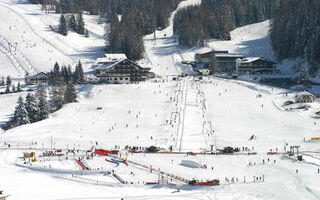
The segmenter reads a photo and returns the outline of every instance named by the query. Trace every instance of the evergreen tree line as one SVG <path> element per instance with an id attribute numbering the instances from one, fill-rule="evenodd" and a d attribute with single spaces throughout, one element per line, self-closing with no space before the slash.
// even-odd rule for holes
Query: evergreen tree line
<path id="1" fill-rule="evenodd" d="M 94 15 L 98 15 L 101 11 L 101 9 L 103 5 L 105 0 L 60 0 L 58 1 L 56 0 L 54 4 L 55 4 L 55 12 L 58 13 L 77 13 L 82 10 L 88 12 L 88 14 Z"/>
<path id="2" fill-rule="evenodd" d="M 302 58 L 308 61 L 311 65 L 310 72 L 312 74 L 316 72 L 320 67 L 320 5 L 319 0 L 281 0 L 279 8 L 274 17 L 271 32 L 271 38 L 273 49 L 278 59 L 281 60 L 289 58 Z"/>
<path id="3" fill-rule="evenodd" d="M 56 62 L 53 68 L 49 73 L 49 85 L 56 86 L 62 85 L 66 85 L 70 83 L 75 84 L 82 84 L 85 82 L 84 78 L 84 74 L 81 61 L 79 61 L 75 68 L 75 69 L 73 72 L 70 65 L 68 66 L 69 67 L 63 66 L 60 68 L 59 64 Z"/>
<path id="4" fill-rule="evenodd" d="M 177 12 L 174 18 L 174 31 L 176 34 L 180 34 L 179 44 L 190 47 L 204 45 L 204 41 L 210 38 L 226 40 L 230 40 L 230 31 L 238 27 L 253 23 L 256 23 L 273 17 L 279 4 L 280 0 L 202 0 L 202 3 L 198 6 L 190 6 Z"/>
<path id="5" fill-rule="evenodd" d="M 50 112 L 53 112 L 61 108 L 63 104 L 69 103 L 76 102 L 76 89 L 70 82 L 66 87 L 62 88 L 63 87 L 57 87 L 55 86 L 51 88 L 51 99 L 52 100 L 48 101 L 47 93 L 47 89 L 40 84 L 35 95 L 29 92 L 24 101 L 24 99 L 21 96 L 19 97 L 13 114 L 9 120 L 4 126 L 4 129 L 8 130 L 9 129 L 26 124 L 33 123 L 43 120 L 48 118 Z M 63 91 L 63 94 L 59 93 Z"/>
<path id="6" fill-rule="evenodd" d="M 6 89 L 4 93 L 7 93 L 5 94 L 10 93 L 21 92 L 21 87 L 20 82 L 18 82 L 17 87 L 13 84 L 12 83 L 11 77 L 9 76 L 6 77 L 6 82 L 3 76 L 0 81 L 0 86 L 6 86 Z M 11 90 L 10 88 L 11 86 Z"/>
<path id="7" fill-rule="evenodd" d="M 51 10 L 56 12 L 54 13 L 64 13 L 62 14 L 71 13 L 77 13 L 82 10 L 86 11 L 90 14 L 92 14 L 96 15 L 99 13 L 100 9 L 103 4 L 104 0 L 28 0 L 32 3 L 37 4 L 41 4 L 43 10 Z"/>
<path id="8" fill-rule="evenodd" d="M 136 60 L 141 58 L 144 51 L 143 40 L 143 35 L 152 33 L 157 28 L 165 28 L 168 24 L 168 20 L 171 13 L 177 6 L 181 0 L 120 0 L 39 0 L 38 3 L 41 3 L 46 8 L 53 6 L 56 13 L 60 13 L 64 14 L 71 13 L 78 13 L 82 11 L 88 12 L 90 14 L 99 15 L 104 18 L 109 23 L 113 24 L 106 26 L 106 51 L 110 53 L 125 53 L 129 59 Z M 68 34 L 68 27 L 73 30 L 75 26 L 70 23 L 68 25 L 66 17 L 62 15 L 60 21 L 60 32 L 63 36 Z M 82 31 L 77 28 L 77 33 L 84 34 L 88 37 L 88 32 Z M 121 23 L 118 19 L 117 15 L 122 15 Z M 70 21 L 74 21 L 73 20 L 71 15 Z"/>
<path id="9" fill-rule="evenodd" d="M 84 83 L 84 75 L 82 65 L 80 61 L 79 61 L 75 68 L 75 72 L 72 72 L 70 64 L 68 67 L 64 66 L 60 67 L 58 63 L 55 63 L 54 68 L 49 73 L 49 85 L 51 85 L 51 92 L 50 90 L 51 97 L 50 106 L 53 112 L 54 111 L 61 109 L 64 104 L 76 101 L 76 91 L 74 85 L 75 84 L 79 84 L 79 85 Z"/>
<path id="10" fill-rule="evenodd" d="M 49 106 L 48 108 L 46 89 L 41 85 L 40 85 L 35 95 L 34 95 L 30 93 L 26 96 L 25 102 L 21 96 L 18 98 L 17 105 L 15 108 L 14 112 L 10 119 L 4 126 L 5 130 L 12 128 L 22 125 L 35 122 L 40 121 L 47 118 L 49 114 Z"/>
<path id="11" fill-rule="evenodd" d="M 105 11 L 105 16 L 108 22 L 110 22 L 110 26 L 106 26 L 106 33 L 105 37 L 106 41 L 106 51 L 110 53 L 125 53 L 129 59 L 136 60 L 141 58 L 144 51 L 143 41 L 143 37 L 145 34 L 149 34 L 153 32 L 158 28 L 165 28 L 168 24 L 168 20 L 171 12 L 177 7 L 179 0 L 136 0 L 126 1 L 118 0 L 116 1 L 109 1 L 119 3 L 124 6 L 119 7 L 115 6 L 118 4 L 111 3 Z M 120 22 L 117 16 L 120 12 L 123 15 Z"/>
<path id="12" fill-rule="evenodd" d="M 311 86 L 309 80 L 309 76 L 308 69 L 306 67 L 302 67 L 300 70 L 300 74 L 299 74 L 297 83 L 301 85 L 303 90 L 306 91 L 306 90 L 311 88 Z"/>
<path id="13" fill-rule="evenodd" d="M 78 33 L 79 34 L 86 35 L 84 36 L 89 37 L 89 33 L 87 29 L 85 29 L 85 25 L 83 20 L 83 16 L 81 11 L 77 14 L 77 19 L 74 14 L 71 14 L 70 17 L 65 17 L 65 15 L 63 14 L 61 14 L 59 26 L 59 33 L 65 36 L 68 34 L 68 30 L 72 30 Z M 68 18 L 70 19 L 67 19 Z"/>
<path id="14" fill-rule="evenodd" d="M 105 18 L 111 17 L 115 13 L 120 15 L 124 15 L 132 6 L 138 7 L 140 12 L 144 15 L 149 15 L 145 18 L 149 24 L 152 19 L 152 23 L 156 24 L 156 27 L 165 27 L 171 11 L 176 8 L 180 0 L 160 0 L 162 1 L 154 0 L 97 0 L 30 0 L 31 3 L 39 3 L 43 5 L 42 8 L 49 8 L 55 10 L 56 13 L 60 13 L 64 14 L 71 13 L 78 13 L 81 11 L 85 11 L 89 14 L 94 15 L 99 15 Z"/>
<path id="15" fill-rule="evenodd" d="M 6 78 L 6 81 L 4 77 L 2 77 L 0 82 L 0 86 L 9 86 L 10 87 L 12 83 L 12 80 L 9 74 Z"/>

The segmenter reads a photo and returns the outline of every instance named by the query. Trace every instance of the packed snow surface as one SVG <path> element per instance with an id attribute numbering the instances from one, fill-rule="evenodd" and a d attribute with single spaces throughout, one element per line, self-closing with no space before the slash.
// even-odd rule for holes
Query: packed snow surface
<path id="1" fill-rule="evenodd" d="M 0 142 L 0 189 L 9 195 L 9 200 L 62 200 L 81 199 L 85 200 L 102 199 L 174 199 L 265 200 L 302 199 L 315 200 L 320 199 L 319 183 L 320 151 L 319 142 L 310 138 L 319 136 L 319 116 L 315 114 L 320 110 L 320 101 L 284 106 L 285 101 L 294 101 L 295 92 L 288 90 L 240 81 L 206 77 L 201 80 L 194 77 L 172 78 L 182 73 L 192 73 L 192 69 L 179 63 L 183 60 L 192 60 L 196 49 L 186 49 L 178 46 L 178 36 L 174 35 L 172 29 L 173 11 L 170 21 L 170 26 L 162 31 L 156 31 L 156 41 L 153 34 L 145 36 L 146 58 L 143 64 L 152 66 L 152 70 L 164 77 L 137 84 L 125 85 L 85 85 L 78 88 L 78 102 L 66 105 L 43 121 L 18 127 L 7 131 L 1 129 Z M 50 70 L 55 61 L 71 65 L 79 59 L 85 59 L 88 63 L 86 71 L 90 70 L 89 65 L 101 53 L 100 49 L 103 45 L 103 26 L 97 24 L 97 17 L 84 15 L 91 37 L 87 39 L 71 31 L 66 38 L 51 31 L 47 25 L 51 24 L 56 29 L 59 19 L 59 15 L 43 13 L 38 6 L 29 4 L 26 0 L 17 1 L 1 0 L 0 5 L 0 62 L 5 63 L 6 67 L 1 67 L 1 76 L 11 75 L 16 78 L 23 77 L 25 71 Z M 258 48 L 258 44 L 265 45 L 269 21 L 233 30 L 231 42 L 212 41 L 212 45 L 223 50 L 226 44 L 236 53 L 242 53 L 247 55 L 260 56 L 260 49 L 265 56 L 271 51 Z M 0 95 L 0 126 L 9 119 L 19 95 L 25 96 L 26 93 Z M 126 145 L 140 147 L 158 146 L 166 150 L 172 148 L 173 153 L 128 153 L 124 150 Z M 215 179 L 220 179 L 220 186 L 210 187 L 189 186 L 177 177 L 189 180 L 205 181 Z M 96 156 L 87 151 L 93 148 L 114 149 L 119 150 L 119 157 Z M 283 152 L 293 145 L 299 145 L 304 161 L 297 161 L 296 156 L 284 156 Z M 241 150 L 233 154 L 210 154 L 211 146 L 214 152 L 228 146 L 237 147 Z M 146 185 L 146 183 L 156 183 L 163 173 L 171 185 Z M 22 158 L 24 152 L 36 152 L 37 162 Z M 201 164 L 203 168 L 191 168 L 180 164 L 184 160 Z M 189 5 L 200 4 L 199 0 L 182 1 L 178 9 Z M 53 149 L 62 149 L 59 155 L 43 155 Z M 27 69 L 21 69 L 19 62 L 26 63 Z M 243 42 L 252 40 L 258 42 L 250 47 L 251 42 Z M 13 45 L 10 52 L 8 42 L 18 46 Z M 275 152 L 275 155 L 267 155 L 267 152 Z M 127 157 L 127 165 L 121 159 Z M 84 166 L 91 170 L 81 170 Z M 260 29 L 252 28 L 259 25 Z M 82 162 L 81 166 L 75 159 Z"/>
<path id="2" fill-rule="evenodd" d="M 308 110 L 293 109 L 287 111 L 282 104 L 288 100 L 293 100 L 295 93 L 291 91 L 239 81 L 221 79 L 209 77 L 201 81 L 191 78 L 184 78 L 179 81 L 162 80 L 134 85 L 108 85 L 80 87 L 79 102 L 67 105 L 59 111 L 51 115 L 49 119 L 33 124 L 22 126 L 8 131 L 1 135 L 1 147 L 5 142 L 11 144 L 11 148 L 26 147 L 50 149 L 52 144 L 55 148 L 72 148 L 85 150 L 93 147 L 111 149 L 116 145 L 123 149 L 125 145 L 147 147 L 153 144 L 167 149 L 172 145 L 175 152 L 202 152 L 210 150 L 210 144 L 216 145 L 215 148 L 221 149 L 226 146 L 239 147 L 241 151 L 233 155 L 203 155 L 189 156 L 185 154 L 150 154 L 144 153 L 130 154 L 127 159 L 186 179 L 209 180 L 220 178 L 221 186 L 209 188 L 204 187 L 182 187 L 181 193 L 173 193 L 177 186 L 161 187 L 144 186 L 143 183 L 157 181 L 159 175 L 132 163 L 127 166 L 121 163 L 118 168 L 116 164 L 107 162 L 100 156 L 85 161 L 90 168 L 100 171 L 113 170 L 123 179 L 134 184 L 122 185 L 114 177 L 101 174 L 80 175 L 78 166 L 71 155 L 67 161 L 62 156 L 60 161 L 53 158 L 44 159 L 38 156 L 38 161 L 30 167 L 24 168 L 17 166 L 23 151 L 3 150 L 0 154 L 1 177 L 0 184 L 8 193 L 12 194 L 11 199 L 49 199 L 70 199 L 74 198 L 93 199 L 108 197 L 135 199 L 177 199 L 215 197 L 219 199 L 302 199 L 319 199 L 320 193 L 316 186 L 319 182 L 317 170 L 320 166 L 319 152 L 319 143 L 310 141 L 311 137 L 319 136 L 319 125 L 315 113 L 320 107 L 319 102 L 308 103 L 312 107 Z M 288 143 L 287 151 L 290 145 L 300 145 L 304 156 L 304 161 L 300 162 L 291 157 L 284 157 L 280 154 L 276 155 L 266 155 L 270 151 L 283 153 L 284 143 Z M 182 160 L 192 160 L 208 167 L 195 169 L 180 165 Z M 204 121 L 211 121 L 213 134 L 207 128 L 201 129 Z M 181 120 L 176 119 L 176 123 L 168 124 L 167 120 L 174 119 L 174 112 L 180 113 Z M 250 152 L 257 152 L 257 155 L 247 155 L 247 151 L 243 151 L 241 147 L 247 147 Z M 62 193 L 50 192 L 51 186 Z M 184 184 L 176 180 L 172 180 L 174 184 Z M 2 98 L 13 98 L 5 94 Z M 256 135 L 255 139 L 249 140 L 252 135 Z M 124 159 L 126 151 L 121 150 Z M 33 195 L 24 197 L 26 192 Z M 33 182 L 36 177 L 38 186 Z M 197 100 L 197 91 L 201 92 Z M 260 180 L 253 181 L 254 176 Z M 102 106 L 102 111 L 96 108 Z M 52 198 L 46 198 L 49 193 Z M 38 155 L 43 151 L 37 150 Z M 45 181 L 46 187 L 41 186 Z M 50 173 L 49 165 L 53 169 Z M 259 178 L 264 177 L 264 182 Z M 22 189 L 17 191 L 17 187 Z"/>
<path id="3" fill-rule="evenodd" d="M 66 65 L 72 65 L 79 60 L 83 60 L 83 62 L 92 62 L 98 57 L 103 56 L 103 51 L 104 41 L 103 37 L 104 33 L 104 28 L 102 24 L 98 24 L 98 17 L 94 16 L 84 15 L 84 21 L 91 37 L 87 38 L 74 32 L 70 31 L 67 37 L 57 34 L 60 15 L 58 14 L 46 13 L 41 10 L 41 6 L 28 3 L 28 0 L 11 1 L 13 0 L 4 0 L 0 2 L 0 62 L 6 64 L 1 66 L 0 76 L 5 76 L 10 75 L 15 78 L 24 78 L 26 71 L 31 74 L 38 71 L 49 71 L 53 66 L 55 62 Z M 55 31 L 52 31 L 49 25 L 53 27 Z"/>

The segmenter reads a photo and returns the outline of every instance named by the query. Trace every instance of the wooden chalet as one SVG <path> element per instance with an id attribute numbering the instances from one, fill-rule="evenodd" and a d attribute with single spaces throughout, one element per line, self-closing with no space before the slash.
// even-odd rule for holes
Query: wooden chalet
<path id="1" fill-rule="evenodd" d="M 250 57 L 238 60 L 237 59 L 236 71 L 240 73 L 259 74 L 265 74 L 280 73 L 278 72 L 280 71 L 275 69 L 275 65 L 276 63 L 274 62 L 261 57 Z"/>
<path id="2" fill-rule="evenodd" d="M 123 59 L 127 59 L 126 55 L 124 54 L 104 54 L 104 56 L 100 58 L 97 58 L 94 64 L 93 63 L 93 68 L 100 66 L 98 65 L 107 64 L 112 64 L 117 62 Z"/>
<path id="3" fill-rule="evenodd" d="M 132 61 L 126 58 L 111 64 L 103 64 L 98 66 L 95 70 L 95 76 L 99 78 L 102 82 L 110 83 L 114 83 L 125 84 L 139 82 L 144 81 L 148 78 L 152 78 L 155 76 L 154 73 L 150 72 L 150 68 L 144 68 L 140 66 Z"/>
<path id="4" fill-rule="evenodd" d="M 212 50 L 205 52 L 200 52 L 195 54 L 195 60 L 200 63 L 205 64 L 209 64 L 212 60 L 212 59 L 214 56 L 214 51 Z"/>
<path id="5" fill-rule="evenodd" d="M 295 102 L 298 103 L 309 103 L 314 102 L 316 97 L 314 97 L 316 96 L 308 92 L 302 92 L 298 94 L 295 97 Z"/>
<path id="6" fill-rule="evenodd" d="M 25 80 L 26 84 L 29 85 L 34 85 L 45 84 L 49 82 L 49 74 L 42 72 L 39 73 L 34 75 L 29 76 L 31 75 L 26 75 Z"/>

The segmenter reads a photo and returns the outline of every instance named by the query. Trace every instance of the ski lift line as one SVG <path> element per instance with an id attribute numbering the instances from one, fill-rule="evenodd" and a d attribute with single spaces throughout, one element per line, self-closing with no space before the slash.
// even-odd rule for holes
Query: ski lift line
<path id="1" fill-rule="evenodd" d="M 181 151 L 182 145 L 182 141 L 184 132 L 185 116 L 186 109 L 187 105 L 188 87 L 188 81 L 189 83 L 188 79 L 184 79 L 184 93 L 185 93 L 184 97 L 184 101 L 183 102 L 183 98 L 181 104 L 183 104 L 184 108 L 183 106 L 182 114 L 183 112 L 182 118 L 181 129 L 181 133 L 178 134 L 180 135 L 179 142 L 179 152 Z"/>
<path id="2" fill-rule="evenodd" d="M 0 6 L 1 5 L 12 11 L 14 13 L 20 17 L 31 30 L 34 34 L 44 41 L 45 41 L 55 49 L 57 50 L 65 56 L 71 59 L 72 60 L 69 56 L 69 55 L 64 52 L 63 50 L 56 46 L 51 42 L 44 37 L 43 37 L 34 30 L 34 29 L 26 19 L 25 21 L 25 18 L 18 12 L 13 9 L 8 5 L 2 2 L 0 2 Z"/>
<path id="3" fill-rule="evenodd" d="M 4 56 L 5 54 L 6 56 L 14 67 L 19 74 L 21 74 L 21 72 L 18 68 L 21 66 L 16 66 L 17 61 L 15 62 L 14 63 L 14 59 L 10 57 L 7 53 L 7 51 L 6 53 L 4 49 L 3 51 L 3 48 L 1 44 L 0 43 L 1 47 L 0 45 L 0 51 L 3 52 Z"/>
<path id="4" fill-rule="evenodd" d="M 38 72 L 38 70 L 36 70 L 29 60 L 23 53 L 18 50 L 16 46 L 15 47 L 14 54 L 13 54 L 11 49 L 12 47 L 11 43 L 7 40 L 4 36 L 0 35 L 0 44 L 5 48 L 7 52 L 13 56 L 18 62 L 19 63 L 21 68 L 26 72 L 33 73 Z M 24 63 L 30 70 L 28 70 L 20 63 Z"/>
<path id="5" fill-rule="evenodd" d="M 19 60 L 6 48 L 1 42 L 0 44 L 2 48 L 0 48 L 1 51 L 10 59 L 11 63 L 13 63 L 14 66 L 18 72 L 22 75 L 23 75 L 25 74 L 20 71 L 24 70 L 22 71 L 27 72 L 26 68 L 25 70 L 24 68 L 21 64 Z"/>

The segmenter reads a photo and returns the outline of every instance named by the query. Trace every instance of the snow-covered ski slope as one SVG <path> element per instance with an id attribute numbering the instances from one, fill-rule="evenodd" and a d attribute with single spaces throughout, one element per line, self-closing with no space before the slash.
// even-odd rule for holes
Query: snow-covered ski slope
<path id="1" fill-rule="evenodd" d="M 0 76 L 5 76 L 10 75 L 17 78 L 24 77 L 26 71 L 33 73 L 39 71 L 49 71 L 57 61 L 61 64 L 74 64 L 77 60 L 82 59 L 89 62 L 103 54 L 104 39 L 103 41 L 104 28 L 103 25 L 97 23 L 99 18 L 95 16 L 84 15 L 84 19 L 86 24 L 86 28 L 89 30 L 90 38 L 86 38 L 73 32 L 69 32 L 68 36 L 65 37 L 57 33 L 60 15 L 51 13 L 47 14 L 40 10 L 42 6 L 31 4 L 26 0 L 2 0 L 0 3 L 0 35 L 2 39 L 0 41 L 0 52 L 1 58 L 0 62 L 5 65 L 1 65 Z M 8 46 L 8 42 L 12 45 L 10 52 L 2 50 L 1 46 Z M 55 29 L 55 33 L 50 29 L 49 24 Z M 17 60 L 20 61 L 20 65 L 25 68 L 18 67 Z M 24 59 L 20 57 L 27 58 L 28 62 Z"/>
<path id="2" fill-rule="evenodd" d="M 182 59 L 180 53 L 181 48 L 178 44 L 178 35 L 174 35 L 173 30 L 173 22 L 174 16 L 177 10 L 185 7 L 193 5 L 197 5 L 201 3 L 201 0 L 189 0 L 185 1 L 182 1 L 179 5 L 176 11 L 172 12 L 169 21 L 169 26 L 161 31 L 156 31 L 155 36 L 156 34 L 156 40 L 154 40 L 154 34 L 151 34 L 144 37 L 145 55 L 147 64 L 152 64 L 152 71 L 160 75 L 178 75 L 182 73 L 192 73 L 192 69 L 190 67 L 182 65 L 180 62 Z"/>
<path id="3" fill-rule="evenodd" d="M 79 103 L 67 105 L 61 110 L 52 114 L 48 120 L 14 129 L 8 131 L 3 135 L 13 142 L 17 140 L 16 135 L 25 138 L 25 142 L 29 142 L 35 140 L 41 141 L 48 146 L 50 141 L 51 135 L 60 148 L 65 148 L 69 145 L 80 145 L 79 148 L 90 148 L 95 141 L 100 141 L 101 145 L 110 148 L 114 147 L 114 145 L 142 145 L 146 143 L 156 145 L 167 147 L 166 140 L 161 141 L 157 141 L 158 135 L 163 132 L 166 116 L 172 106 L 168 100 L 169 96 L 173 95 L 175 82 L 171 82 L 164 84 L 160 84 L 147 82 L 136 85 L 116 85 L 84 86 L 79 94 Z M 98 110 L 97 107 L 102 107 L 102 110 Z M 10 131 L 16 132 L 10 135 Z"/>
<path id="4" fill-rule="evenodd" d="M 229 41 L 225 41 L 213 39 L 206 41 L 206 47 L 196 47 L 189 49 L 185 49 L 180 51 L 183 60 L 190 61 L 194 60 L 195 53 L 200 52 L 204 52 L 209 51 L 213 49 L 220 51 L 225 51 L 226 49 L 230 53 L 235 53 L 243 55 L 245 57 L 258 57 L 260 56 L 271 60 L 275 60 L 272 49 L 269 32 L 270 26 L 270 19 L 262 22 L 244 26 L 236 29 L 230 32 L 231 40 Z"/>
<path id="5" fill-rule="evenodd" d="M 277 155 L 266 155 L 269 150 L 283 152 L 284 143 L 301 146 L 301 151 L 320 151 L 318 142 L 308 142 L 309 138 L 319 136 L 320 125 L 315 114 L 320 108 L 320 102 L 310 103 L 311 108 L 307 111 L 301 110 L 286 111 L 282 106 L 283 102 L 294 97 L 294 92 L 247 82 L 209 78 L 199 82 L 190 77 L 177 82 L 148 82 L 135 85 L 117 85 L 85 86 L 81 88 L 79 102 L 67 105 L 44 121 L 19 127 L 5 132 L 0 136 L 1 146 L 6 142 L 15 147 L 25 147 L 50 148 L 52 139 L 54 148 L 72 148 L 89 149 L 98 142 L 98 148 L 111 148 L 118 144 L 122 149 L 125 145 L 138 146 L 158 145 L 167 148 L 172 144 L 173 138 L 180 141 L 174 150 L 200 152 L 210 149 L 209 144 L 216 144 L 218 149 L 229 146 L 254 148 L 258 155 L 200 155 L 188 157 L 184 154 L 138 154 L 130 155 L 129 159 L 189 179 L 195 178 L 201 180 L 219 178 L 224 187 L 187 189 L 178 194 L 172 193 L 176 187 L 149 187 L 138 185 L 130 185 L 122 186 L 118 184 L 97 185 L 88 180 L 75 181 L 71 175 L 51 174 L 22 169 L 15 165 L 17 157 L 22 156 L 22 151 L 1 151 L 0 156 L 1 177 L 0 185 L 12 195 L 12 199 L 20 199 L 23 192 L 32 191 L 33 196 L 28 196 L 24 199 L 70 199 L 74 198 L 97 199 L 108 196 L 117 198 L 122 197 L 130 199 L 152 199 L 156 198 L 167 199 L 204 199 L 208 197 L 222 199 L 261 199 L 265 200 L 276 199 L 319 199 L 320 193 L 316 186 L 320 184 L 317 170 L 320 166 L 319 154 L 308 152 L 305 161 L 299 162 Z M 197 161 L 207 165 L 209 169 L 192 169 L 181 166 L 180 162 L 185 159 Z M 214 132 L 213 139 L 203 137 L 211 132 L 206 132 L 203 136 L 201 127 L 204 121 L 211 121 Z M 55 168 L 76 169 L 76 164 L 69 165 L 65 162 L 48 162 Z M 179 112 L 181 117 L 172 127 L 166 122 L 174 112 Z M 137 172 L 135 181 L 152 181 L 152 177 Z M 109 165 L 104 162 L 88 160 L 90 166 L 102 166 L 105 170 Z M 253 183 L 253 176 L 265 176 L 265 182 Z M 41 182 L 63 192 L 63 195 L 47 188 L 41 187 Z M 130 168 L 123 168 L 124 178 L 135 168 L 129 164 Z M 226 183 L 224 177 L 240 179 L 234 184 Z M 257 138 L 253 140 L 248 140 L 253 133 Z M 97 180 L 104 177 L 96 176 L 90 179 Z M 183 130 L 179 136 L 178 132 L 179 125 Z M 178 96 L 177 102 L 169 99 Z M 8 177 L 17 177 L 16 182 Z M 0 104 L 3 111 L 6 104 Z M 247 183 L 242 183 L 245 175 Z M 76 191 L 86 189 L 86 193 Z M 201 91 L 197 99 L 197 91 Z M 261 94 L 261 98 L 257 98 L 257 94 Z M 38 184 L 33 183 L 35 177 Z M 15 190 L 16 186 L 23 189 Z M 54 198 L 49 198 L 44 195 L 49 195 Z M 96 107 L 103 107 L 99 111 Z M 282 96 L 288 92 L 288 96 Z"/>
<path id="6" fill-rule="evenodd" d="M 116 167 L 113 163 L 108 163 L 101 157 L 85 161 L 93 168 L 114 169 L 124 180 L 133 180 L 134 184 L 121 185 L 117 180 L 107 175 L 97 174 L 82 176 L 58 173 L 50 173 L 49 164 L 52 168 L 68 170 L 79 170 L 79 166 L 74 161 L 57 158 L 47 161 L 41 158 L 33 166 L 43 170 L 36 171 L 16 166 L 22 162 L 20 158 L 25 150 L 0 150 L 0 188 L 10 195 L 9 200 L 63 200 L 80 199 L 84 200 L 113 199 L 171 199 L 266 200 L 300 199 L 315 200 L 320 199 L 319 180 L 317 170 L 320 166 L 319 155 L 319 142 L 310 142 L 310 137 L 319 137 L 320 128 L 319 117 L 314 114 L 320 109 L 320 102 L 308 103 L 311 107 L 307 110 L 300 109 L 286 110 L 282 106 L 285 101 L 293 99 L 295 92 L 241 81 L 227 80 L 210 77 L 200 81 L 190 77 L 174 80 L 168 78 L 129 85 L 86 85 L 79 88 L 78 102 L 66 105 L 60 110 L 50 115 L 49 119 L 15 128 L 5 132 L 1 129 L 0 148 L 9 142 L 13 148 L 19 147 L 52 148 L 71 148 L 88 150 L 92 147 L 111 149 L 117 144 L 123 149 L 125 145 L 147 147 L 153 145 L 165 148 L 172 146 L 174 151 L 188 152 L 186 151 L 201 152 L 209 150 L 211 144 L 220 149 L 226 146 L 253 148 L 257 155 L 248 156 L 246 150 L 234 155 L 207 155 L 187 156 L 183 154 L 149 154 L 141 153 L 129 155 L 128 159 L 188 179 L 209 180 L 220 178 L 222 186 L 214 187 L 181 187 L 181 192 L 176 192 L 177 186 L 146 186 L 141 183 L 148 181 L 156 181 L 158 174 L 153 174 L 134 165 Z M 174 75 L 191 70 L 176 63 L 191 54 L 175 44 L 171 26 L 166 32 L 156 32 L 159 37 L 153 49 L 153 35 L 145 36 L 146 54 L 153 65 L 153 70 L 162 75 Z M 70 32 L 69 42 L 57 42 L 57 49 L 46 43 L 46 48 L 52 48 L 60 56 L 71 62 L 80 55 L 71 48 L 84 47 L 77 43 L 79 36 Z M 279 155 L 266 155 L 269 150 L 283 152 L 284 143 L 290 145 L 301 145 L 301 151 L 312 151 L 305 154 L 302 162 Z M 0 123 L 4 123 L 12 112 L 19 93 L 0 96 Z M 23 13 L 20 9 L 39 9 L 33 5 L 5 0 L 0 5 L 1 12 L 8 6 Z M 194 169 L 180 165 L 182 160 L 192 160 L 207 165 L 207 169 Z M 65 39 L 47 30 L 47 34 L 55 40 Z M 179 8 L 199 1 L 188 0 L 181 3 Z M 103 28 L 92 22 L 92 32 L 95 28 L 103 33 Z M 52 19 L 57 23 L 59 16 L 51 15 L 42 17 Z M 260 177 L 264 175 L 265 181 L 253 181 L 253 177 Z M 39 27 L 45 27 L 42 22 L 35 21 L 34 24 L 40 23 Z M 235 183 L 227 182 L 226 177 L 230 180 L 234 177 Z M 83 53 L 96 55 L 94 50 Z M 32 20 L 33 16 L 29 14 L 25 19 Z M 3 62 L 11 62 L 4 55 Z M 253 135 L 257 137 L 253 140 L 248 139 Z M 28 51 L 20 49 L 26 56 Z M 36 35 L 29 29 L 30 35 Z M 210 122 L 214 133 L 209 127 Z M 165 39 L 163 33 L 168 33 Z M 10 34 L 5 37 L 9 40 Z M 256 97 L 261 93 L 261 98 Z"/>
<path id="7" fill-rule="evenodd" d="M 245 57 L 258 57 L 260 56 L 275 61 L 276 59 L 273 53 L 269 32 L 270 28 L 270 20 L 265 21 L 237 28 L 230 32 L 231 37 L 231 41 L 225 41 L 213 39 L 206 41 L 206 47 L 199 47 L 189 48 L 178 46 L 178 35 L 173 34 L 173 19 L 176 11 L 172 13 L 170 20 L 170 25 L 165 29 L 160 31 L 156 30 L 156 34 L 151 34 L 144 37 L 144 42 L 146 51 L 145 55 L 147 64 L 152 64 L 152 70 L 156 73 L 162 75 L 177 75 L 183 73 L 192 73 L 190 68 L 186 65 L 181 64 L 181 61 L 193 61 L 196 53 L 209 51 L 213 49 L 222 51 L 226 50 L 232 53 L 242 54 Z M 190 5 L 196 5 L 202 2 L 198 0 L 190 0 L 188 1 L 184 1 L 179 5 L 178 9 L 186 7 Z M 289 63 L 287 60 L 286 62 L 279 64 L 280 68 L 284 70 L 287 65 L 294 66 L 294 62 Z M 154 36 L 156 36 L 156 40 L 154 40 Z"/>
<path id="8" fill-rule="evenodd" d="M 228 50 L 231 52 L 242 54 L 243 56 L 250 57 L 258 57 L 260 56 L 274 61 L 274 57 L 271 44 L 269 32 L 270 28 L 270 19 L 262 22 L 241 27 L 238 28 L 230 32 L 231 40 L 229 41 L 222 41 L 214 40 L 207 43 L 209 47 L 211 47 L 217 50 Z"/>

